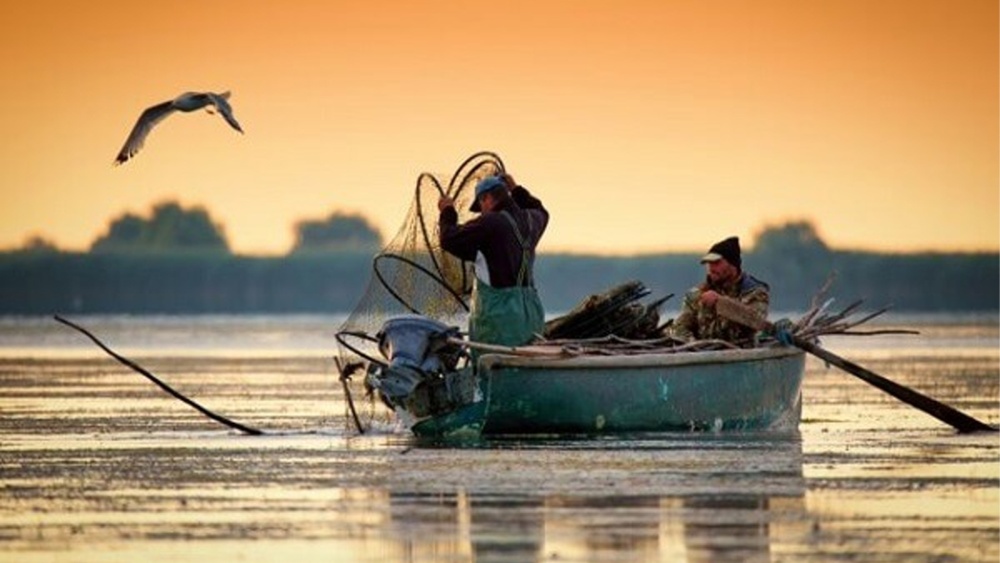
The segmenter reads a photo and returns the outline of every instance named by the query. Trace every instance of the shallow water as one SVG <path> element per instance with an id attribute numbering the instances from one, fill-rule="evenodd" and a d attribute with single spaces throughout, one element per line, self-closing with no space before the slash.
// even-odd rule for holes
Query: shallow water
<path id="1" fill-rule="evenodd" d="M 268 432 L 264 437 L 244 436 L 210 421 L 103 354 L 81 335 L 46 318 L 0 318 L 0 561 L 176 561 L 181 560 L 320 561 L 997 561 L 1000 556 L 1000 438 L 997 434 L 961 436 L 934 419 L 813 358 L 808 360 L 800 431 L 782 434 L 667 434 L 567 440 L 509 440 L 445 445 L 415 440 L 381 419 L 381 409 L 367 404 L 360 407 L 369 431 L 359 436 L 350 425 L 330 350 L 336 317 L 85 317 L 76 319 L 110 345 L 215 412 Z M 994 425 L 1000 422 L 1000 345 L 996 317 L 896 317 L 885 324 L 920 329 L 921 336 L 836 337 L 824 340 L 826 348 Z"/>

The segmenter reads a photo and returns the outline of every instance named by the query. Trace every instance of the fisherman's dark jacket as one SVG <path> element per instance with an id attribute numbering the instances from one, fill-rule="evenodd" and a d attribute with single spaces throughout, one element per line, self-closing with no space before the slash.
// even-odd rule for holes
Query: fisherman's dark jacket
<path id="1" fill-rule="evenodd" d="M 462 225 L 458 225 L 458 216 L 454 207 L 447 207 L 441 211 L 439 219 L 439 241 L 444 250 L 465 261 L 485 263 L 488 279 L 479 273 L 481 280 L 496 288 L 520 286 L 533 286 L 533 266 L 535 249 L 548 224 L 549 214 L 540 201 L 529 193 L 527 189 L 519 186 L 511 190 L 511 198 L 490 212 L 484 213 Z M 518 279 L 525 256 L 521 243 L 522 239 L 527 249 L 527 267 L 518 284 Z M 511 222 L 517 225 L 517 233 Z"/>
<path id="2" fill-rule="evenodd" d="M 716 339 L 723 340 L 740 345 L 751 345 L 755 334 L 754 330 L 724 318 L 716 314 L 714 307 L 709 307 L 701 303 L 700 297 L 703 292 L 713 290 L 720 294 L 736 299 L 754 309 L 761 318 L 766 318 L 769 305 L 769 285 L 744 272 L 731 283 L 719 285 L 712 284 L 708 279 L 702 284 L 692 289 L 685 295 L 681 311 L 672 324 L 671 335 L 684 341 Z"/>

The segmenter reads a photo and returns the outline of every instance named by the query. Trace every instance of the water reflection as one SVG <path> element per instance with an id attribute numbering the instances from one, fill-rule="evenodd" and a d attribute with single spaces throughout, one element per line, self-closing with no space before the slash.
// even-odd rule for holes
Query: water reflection
<path id="1" fill-rule="evenodd" d="M 360 437 L 353 432 L 332 363 L 313 349 L 314 322 L 154 319 L 152 332 L 144 331 L 148 318 L 124 319 L 111 343 L 184 392 L 233 419 L 268 430 L 268 437 L 247 437 L 225 430 L 152 387 L 149 382 L 103 356 L 79 359 L 77 335 L 67 332 L 65 347 L 24 335 L 12 345 L 31 344 L 30 354 L 12 354 L 2 335 L 22 330 L 20 321 L 0 329 L 0 561 L 248 561 L 724 561 L 728 560 L 891 561 L 997 561 L 1000 550 L 1000 442 L 996 435 L 959 436 L 930 417 L 812 358 L 807 363 L 801 436 L 674 434 L 632 437 L 441 444 L 416 442 L 387 423 Z M 1000 422 L 1000 358 L 995 321 L 988 327 L 937 326 L 923 344 L 901 339 L 830 339 L 825 345 L 869 368 L 993 424 Z M 174 331 L 184 354 L 162 353 L 160 329 Z M 234 345 L 246 343 L 261 355 L 248 357 Z"/>
<path id="2" fill-rule="evenodd" d="M 453 558 L 481 561 L 587 561 L 605 559 L 644 561 L 756 561 L 772 559 L 772 543 L 793 544 L 809 533 L 800 441 L 796 435 L 777 440 L 752 436 L 693 438 L 686 436 L 604 442 L 598 450 L 591 442 L 531 444 L 492 444 L 472 450 L 480 455 L 465 455 L 442 465 L 444 451 L 431 448 L 411 450 L 392 470 L 394 485 L 389 494 L 391 526 L 398 543 L 397 555 L 404 561 L 426 561 Z M 524 482 L 524 477 L 531 472 L 548 477 Z M 441 492 L 429 495 L 428 487 Z"/>

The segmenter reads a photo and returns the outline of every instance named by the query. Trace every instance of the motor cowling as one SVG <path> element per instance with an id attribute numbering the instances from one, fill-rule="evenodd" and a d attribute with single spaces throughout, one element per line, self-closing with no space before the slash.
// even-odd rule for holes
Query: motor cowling
<path id="1" fill-rule="evenodd" d="M 436 320 L 419 315 L 402 315 L 386 321 L 377 335 L 379 350 L 389 363 L 368 376 L 368 380 L 391 406 L 403 406 L 411 403 L 416 389 L 423 383 L 432 382 L 443 377 L 443 374 L 454 371 L 461 351 L 457 346 L 447 343 L 447 336 L 458 336 L 458 327 L 450 327 Z"/>
<path id="2" fill-rule="evenodd" d="M 450 334 L 457 334 L 457 328 L 448 326 L 434 319 L 418 315 L 405 315 L 392 318 L 385 322 L 377 335 L 380 351 L 392 367 L 405 367 L 417 369 L 426 372 L 440 372 L 444 366 L 441 356 L 431 349 L 433 344 L 440 342 L 442 338 Z"/>

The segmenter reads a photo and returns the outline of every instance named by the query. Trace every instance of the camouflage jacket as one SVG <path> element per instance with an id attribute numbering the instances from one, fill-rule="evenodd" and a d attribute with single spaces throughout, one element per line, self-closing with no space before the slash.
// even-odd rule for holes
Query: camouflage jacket
<path id="1" fill-rule="evenodd" d="M 699 299 L 703 291 L 714 290 L 720 294 L 735 298 L 754 309 L 763 317 L 767 315 L 769 303 L 769 286 L 747 273 L 742 273 L 740 277 L 732 283 L 716 287 L 707 280 L 702 284 L 692 289 L 685 295 L 680 315 L 674 320 L 670 331 L 672 336 L 685 341 L 713 339 L 719 339 L 741 345 L 752 345 L 755 331 L 717 315 L 714 308 L 703 305 Z"/>

